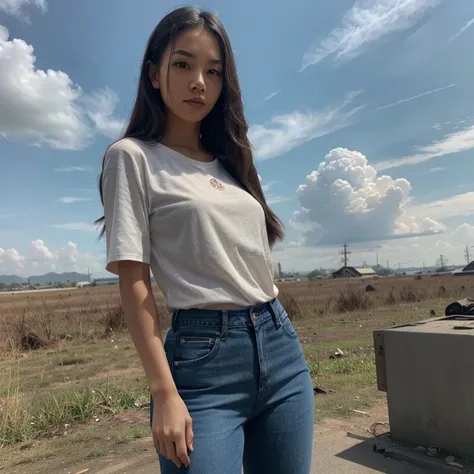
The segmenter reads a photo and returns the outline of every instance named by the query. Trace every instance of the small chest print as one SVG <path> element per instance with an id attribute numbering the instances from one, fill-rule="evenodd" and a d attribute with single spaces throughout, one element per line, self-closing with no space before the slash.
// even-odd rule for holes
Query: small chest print
<path id="1" fill-rule="evenodd" d="M 221 182 L 214 178 L 211 178 L 210 180 L 210 184 L 216 189 L 220 190 L 224 190 L 224 186 Z"/>

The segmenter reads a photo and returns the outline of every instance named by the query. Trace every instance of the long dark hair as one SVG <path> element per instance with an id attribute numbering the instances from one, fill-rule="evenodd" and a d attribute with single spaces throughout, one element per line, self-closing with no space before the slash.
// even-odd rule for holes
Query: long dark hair
<path id="1" fill-rule="evenodd" d="M 152 86 L 149 76 L 149 64 L 160 65 L 165 50 L 170 43 L 174 47 L 178 35 L 186 29 L 194 27 L 205 27 L 218 40 L 223 60 L 223 87 L 220 97 L 210 113 L 202 120 L 200 129 L 202 146 L 217 158 L 226 171 L 234 177 L 246 191 L 252 195 L 261 205 L 264 211 L 269 242 L 271 246 L 284 238 L 283 224 L 269 207 L 266 202 L 254 162 L 250 143 L 247 136 L 248 126 L 243 111 L 242 97 L 238 79 L 235 61 L 229 38 L 222 24 L 216 15 L 208 12 L 202 12 L 193 7 L 183 7 L 173 11 L 163 18 L 153 31 L 148 41 L 142 62 L 138 89 L 134 106 L 127 126 L 122 138 L 131 137 L 150 143 L 157 143 L 163 138 L 165 131 L 165 107 L 160 91 Z M 100 237 L 105 233 L 104 216 L 94 222 L 102 226 Z M 104 160 L 99 180 L 100 197 L 103 204 L 102 180 Z"/>

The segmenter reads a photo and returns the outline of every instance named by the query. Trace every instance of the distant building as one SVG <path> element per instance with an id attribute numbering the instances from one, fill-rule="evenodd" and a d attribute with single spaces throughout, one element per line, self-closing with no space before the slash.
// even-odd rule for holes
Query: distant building
<path id="1" fill-rule="evenodd" d="M 91 283 L 88 281 L 80 281 L 82 282 L 77 282 L 76 285 L 77 288 L 82 288 L 86 287 L 91 286 Z"/>
<path id="2" fill-rule="evenodd" d="M 470 273 L 474 273 L 474 261 L 473 261 L 467 265 L 467 266 L 462 269 L 462 272 Z"/>
<path id="3" fill-rule="evenodd" d="M 98 286 L 111 285 L 119 284 L 119 278 L 115 277 L 107 277 L 105 278 L 98 278 L 93 281 L 94 286 Z"/>
<path id="4" fill-rule="evenodd" d="M 376 276 L 377 272 L 370 267 L 356 267 L 344 266 L 336 271 L 332 273 L 333 278 L 343 278 L 352 277 L 356 278 Z"/>

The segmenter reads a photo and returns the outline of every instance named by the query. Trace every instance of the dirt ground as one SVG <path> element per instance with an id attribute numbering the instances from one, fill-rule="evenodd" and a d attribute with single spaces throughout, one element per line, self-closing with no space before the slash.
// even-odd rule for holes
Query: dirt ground
<path id="1" fill-rule="evenodd" d="M 347 473 L 351 474 L 373 472 L 407 473 L 395 465 L 384 471 L 383 455 L 373 462 L 371 450 L 356 440 L 372 436 L 368 431 L 373 422 L 388 421 L 384 395 L 377 391 L 373 353 L 372 331 L 442 314 L 445 305 L 460 295 L 473 294 L 474 279 L 456 277 L 426 278 L 416 281 L 412 276 L 371 280 L 377 289 L 367 297 L 364 289 L 368 281 L 341 281 L 329 280 L 280 284 L 280 288 L 290 307 L 293 299 L 303 314 L 294 321 L 306 355 L 315 386 L 326 390 L 328 394 L 317 397 L 315 433 L 315 473 Z M 117 286 L 25 295 L 2 295 L 0 309 L 0 349 L 0 409 L 9 400 L 13 419 L 24 411 L 46 393 L 63 394 L 63 389 L 91 384 L 94 389 L 105 384 L 118 388 L 130 382 L 133 389 L 143 386 L 144 374 L 135 349 L 127 333 L 111 333 L 104 322 L 118 311 L 119 299 Z M 135 404 L 119 403 L 114 399 L 114 415 L 84 416 L 87 422 L 55 425 L 53 435 L 19 438 L 32 440 L 17 444 L 7 444 L 0 448 L 0 474 L 44 474 L 49 473 L 84 474 L 159 473 L 148 424 L 148 409 L 141 400 Z M 23 322 L 40 333 L 50 344 L 42 350 L 13 353 L 10 346 Z M 345 312 L 335 311 L 335 302 L 343 293 L 351 294 L 353 288 L 372 301 L 367 308 Z M 337 348 L 342 349 L 347 356 L 340 360 L 329 360 Z M 157 291 L 155 296 L 161 309 L 162 295 Z M 133 391 L 120 391 L 128 401 Z M 160 317 L 165 326 L 168 316 L 160 312 Z M 355 409 L 368 414 L 356 414 Z M 389 305 L 388 297 L 395 298 Z"/>
<path id="2" fill-rule="evenodd" d="M 148 410 L 144 409 L 134 412 L 130 412 L 115 416 L 99 422 L 94 421 L 74 428 L 74 432 L 69 432 L 56 442 L 64 442 L 64 452 L 62 456 L 47 457 L 47 452 L 42 452 L 52 440 L 39 440 L 24 446 L 24 450 L 31 450 L 31 460 L 38 456 L 34 462 L 10 467 L 5 472 L 0 465 L 0 473 L 17 474 L 50 474 L 54 473 L 77 474 L 112 474 L 159 473 L 159 468 L 153 446 L 151 437 L 147 435 L 135 440 L 129 440 L 118 444 L 112 441 L 110 435 L 115 430 L 125 425 L 145 434 L 148 429 Z M 315 463 L 318 455 L 318 445 L 340 438 L 341 433 L 349 432 L 359 437 L 372 437 L 370 426 L 376 422 L 388 422 L 386 405 L 384 401 L 380 401 L 364 414 L 354 413 L 352 417 L 345 419 L 327 419 L 315 425 Z M 74 453 L 68 451 L 67 437 L 77 437 L 80 433 L 90 429 L 92 424 L 97 435 L 89 438 L 79 445 L 74 445 Z M 379 426 L 379 430 L 384 430 L 384 426 Z"/>

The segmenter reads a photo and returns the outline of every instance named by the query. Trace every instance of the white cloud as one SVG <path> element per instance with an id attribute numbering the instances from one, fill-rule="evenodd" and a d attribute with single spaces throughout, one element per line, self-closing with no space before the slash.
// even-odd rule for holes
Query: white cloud
<path id="1" fill-rule="evenodd" d="M 435 168 L 431 168 L 428 172 L 432 173 L 444 171 L 446 169 L 443 167 L 433 167 Z"/>
<path id="2" fill-rule="evenodd" d="M 4 13 L 12 15 L 25 21 L 29 22 L 29 17 L 25 15 L 24 10 L 25 7 L 32 6 L 39 8 L 43 13 L 47 11 L 47 4 L 46 0 L 0 0 L 0 11 L 3 11 Z"/>
<path id="3" fill-rule="evenodd" d="M 302 244 L 306 246 L 317 245 L 330 245 L 354 242 L 375 241 L 400 238 L 408 236 L 441 232 L 445 230 L 444 226 L 430 217 L 421 217 L 417 219 L 406 212 L 411 190 L 410 182 L 403 178 L 394 180 L 389 175 L 378 176 L 376 170 L 368 164 L 367 158 L 362 153 L 341 148 L 337 148 L 330 151 L 317 169 L 307 176 L 305 184 L 299 186 L 297 193 L 300 203 L 300 209 L 293 214 L 292 225 L 302 231 Z"/>
<path id="4" fill-rule="evenodd" d="M 75 231 L 92 232 L 97 232 L 97 228 L 93 224 L 85 222 L 70 222 L 72 223 L 58 224 L 51 225 L 51 227 L 67 230 Z"/>
<path id="5" fill-rule="evenodd" d="M 19 253 L 16 249 L 12 248 L 10 249 L 6 249 L 0 248 L 0 263 L 2 267 L 2 272 L 6 274 L 10 273 L 14 273 L 15 270 L 19 271 L 23 270 L 24 266 L 25 257 Z"/>
<path id="6" fill-rule="evenodd" d="M 384 36 L 410 28 L 420 19 L 426 10 L 437 5 L 442 0 L 368 0 L 364 1 L 357 1 L 342 19 L 342 26 L 333 29 L 326 38 L 321 41 L 317 41 L 304 53 L 301 71 L 311 65 L 315 65 L 328 56 L 333 55 L 340 60 L 352 60 L 362 53 L 367 45 L 378 40 Z"/>
<path id="7" fill-rule="evenodd" d="M 419 153 L 409 156 L 382 161 L 375 164 L 376 170 L 383 170 L 406 165 L 415 165 L 432 159 L 450 154 L 469 150 L 474 148 L 474 125 L 461 131 L 452 133 L 445 136 L 442 140 L 436 141 L 431 144 L 418 149 Z"/>
<path id="8" fill-rule="evenodd" d="M 462 239 L 471 242 L 474 240 L 474 226 L 471 225 L 467 223 L 465 223 L 461 225 L 456 229 L 456 234 Z"/>
<path id="9" fill-rule="evenodd" d="M 32 241 L 29 246 L 27 250 L 27 256 L 28 260 L 30 260 L 38 262 L 42 262 L 54 259 L 53 253 L 47 248 L 42 240 L 38 239 L 39 240 Z"/>
<path id="10" fill-rule="evenodd" d="M 297 111 L 291 113 L 274 116 L 269 123 L 263 125 L 259 124 L 252 125 L 249 130 L 249 138 L 255 150 L 256 159 L 263 160 L 280 155 L 306 142 L 341 129 L 352 123 L 346 120 L 354 114 L 354 109 L 346 109 L 362 91 L 354 91 L 346 95 L 341 103 L 327 107 L 321 110 L 305 112 Z M 363 107 L 356 107 L 357 111 Z"/>
<path id="11" fill-rule="evenodd" d="M 449 40 L 449 42 L 451 42 L 455 40 L 461 35 L 469 28 L 474 24 L 474 18 L 473 18 L 467 22 L 459 31 L 458 33 L 452 36 Z"/>
<path id="12" fill-rule="evenodd" d="M 56 168 L 55 171 L 62 172 L 95 172 L 94 168 L 90 167 L 78 166 L 66 166 L 64 167 Z"/>
<path id="13" fill-rule="evenodd" d="M 263 183 L 262 180 L 262 176 L 258 175 L 266 200 L 269 205 L 272 205 L 293 200 L 295 198 L 292 196 L 285 196 L 273 193 L 272 190 L 277 186 L 283 182 L 278 181 Z M 280 191 L 284 188 L 279 188 L 275 191 Z"/>
<path id="14" fill-rule="evenodd" d="M 387 104 L 376 109 L 376 111 L 380 111 L 381 110 L 399 105 L 403 103 L 409 102 L 425 96 L 451 88 L 455 86 L 455 84 L 450 84 L 450 85 L 435 89 L 424 92 L 408 98 L 402 99 L 393 103 Z"/>
<path id="15" fill-rule="evenodd" d="M 84 97 L 85 109 L 87 114 L 94 124 L 97 132 L 113 138 L 117 138 L 124 127 L 124 121 L 114 118 L 114 112 L 119 100 L 117 94 L 106 86 L 104 89 L 93 93 Z"/>
<path id="16" fill-rule="evenodd" d="M 280 91 L 276 91 L 267 96 L 264 100 L 267 101 L 279 94 L 280 94 Z"/>
<path id="17" fill-rule="evenodd" d="M 21 39 L 9 39 L 8 30 L 0 25 L 0 104 L 0 136 L 17 140 L 25 140 L 31 144 L 69 150 L 82 149 L 89 145 L 96 132 L 115 137 L 119 122 L 113 116 L 113 110 L 118 98 L 110 89 L 106 88 L 89 95 L 84 94 L 80 86 L 74 83 L 66 73 L 50 69 L 46 71 L 35 68 L 34 48 Z"/>
<path id="18" fill-rule="evenodd" d="M 295 197 L 290 196 L 274 195 L 269 195 L 267 199 L 266 198 L 268 205 L 273 205 L 285 202 L 293 201 Z"/>
<path id="19" fill-rule="evenodd" d="M 473 242 L 474 236 L 474 225 L 465 223 L 454 229 L 444 232 L 441 240 L 439 235 L 414 236 L 401 240 L 391 240 L 375 244 L 369 243 L 354 244 L 349 247 L 351 253 L 349 263 L 356 266 L 362 265 L 365 261 L 368 265 L 375 265 L 377 261 L 384 266 L 388 263 L 391 268 L 398 268 L 398 262 L 403 266 L 417 266 L 421 268 L 424 264 L 428 267 L 433 267 L 441 254 L 448 260 L 449 264 L 460 265 L 465 264 L 465 246 Z M 337 268 L 341 266 L 340 246 L 322 247 L 303 247 L 299 245 L 279 245 L 272 253 L 275 262 L 281 262 L 284 272 L 293 269 L 301 271 L 310 271 L 316 268 Z M 471 261 L 474 254 L 474 248 L 472 252 Z"/>
<path id="20" fill-rule="evenodd" d="M 105 256 L 100 254 L 100 256 L 81 252 L 77 245 L 73 242 L 68 242 L 65 246 L 54 249 L 49 248 L 44 241 L 39 239 L 31 242 L 23 254 L 15 248 L 7 249 L 0 249 L 0 260 L 1 274 L 16 274 L 23 277 L 42 274 L 50 272 L 56 272 L 61 273 L 75 271 L 82 273 L 87 273 L 89 267 L 92 273 L 98 273 L 103 272 Z"/>
<path id="21" fill-rule="evenodd" d="M 89 201 L 93 199 L 92 198 L 78 197 L 72 197 L 66 196 L 64 197 L 60 197 L 57 201 L 63 204 L 69 204 L 77 202 Z"/>
<path id="22" fill-rule="evenodd" d="M 411 206 L 407 207 L 407 211 L 416 218 L 428 217 L 437 220 L 443 220 L 451 217 L 462 216 L 467 216 L 474 215 L 474 192 L 468 192 L 466 193 L 457 195 L 423 204 Z"/>

